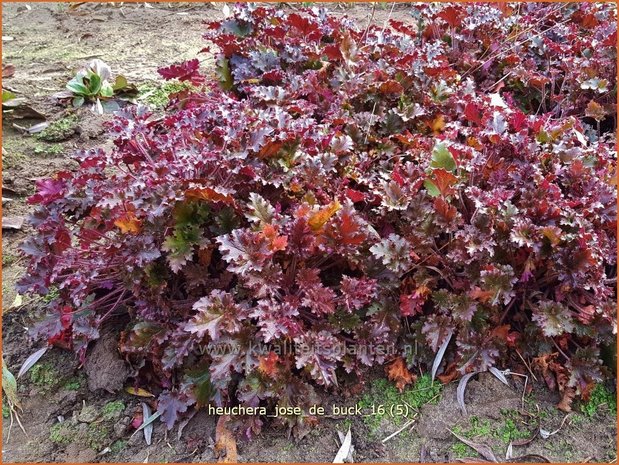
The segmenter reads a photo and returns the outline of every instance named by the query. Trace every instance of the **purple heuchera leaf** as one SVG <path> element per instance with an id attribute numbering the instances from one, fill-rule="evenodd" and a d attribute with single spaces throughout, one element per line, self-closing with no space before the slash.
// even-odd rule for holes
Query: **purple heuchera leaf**
<path id="1" fill-rule="evenodd" d="M 309 308 L 315 313 L 319 315 L 332 314 L 335 310 L 335 295 L 334 291 L 324 286 L 321 281 L 319 275 L 319 269 L 303 269 L 298 272 L 296 281 L 302 293 L 302 297 L 301 304 Z"/>
<path id="2" fill-rule="evenodd" d="M 199 72 L 199 60 L 196 58 L 180 63 L 171 65 L 171 66 L 158 69 L 158 73 L 166 80 L 177 79 L 180 81 L 189 81 L 193 84 L 197 85 L 204 82 L 204 77 Z"/>
<path id="3" fill-rule="evenodd" d="M 342 359 L 344 352 L 344 345 L 336 338 L 327 331 L 322 331 L 318 332 L 309 332 L 294 339 L 297 345 L 296 356 L 296 367 L 309 370 L 313 379 L 319 384 L 327 386 L 332 385 L 337 385 L 337 380 L 335 372 L 338 361 Z"/>
<path id="4" fill-rule="evenodd" d="M 185 326 L 185 330 L 201 338 L 208 333 L 211 340 L 217 341 L 223 333 L 230 334 L 237 333 L 241 328 L 241 322 L 247 318 L 247 308 L 242 304 L 235 303 L 234 298 L 228 293 L 223 291 L 213 290 L 210 295 L 202 298 L 193 305 L 193 309 L 198 312 Z"/>
<path id="5" fill-rule="evenodd" d="M 161 420 L 165 423 L 168 430 L 171 430 L 175 423 L 178 419 L 180 414 L 186 412 L 189 406 L 193 405 L 196 402 L 183 393 L 176 391 L 165 391 L 159 395 L 158 401 L 157 410 L 161 415 Z"/>

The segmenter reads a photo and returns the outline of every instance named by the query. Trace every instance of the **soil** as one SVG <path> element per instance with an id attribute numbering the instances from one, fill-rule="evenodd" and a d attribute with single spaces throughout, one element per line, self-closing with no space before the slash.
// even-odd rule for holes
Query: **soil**
<path id="1" fill-rule="evenodd" d="M 469 382 L 465 399 L 468 413 L 463 415 L 456 400 L 456 384 L 446 385 L 436 404 L 426 404 L 408 427 L 384 443 L 383 439 L 400 429 L 406 419 L 383 418 L 378 428 L 371 428 L 361 416 L 342 418 L 325 417 L 309 435 L 297 442 L 274 422 L 267 422 L 261 435 L 250 441 L 238 441 L 239 460 L 246 462 L 332 462 L 339 447 L 337 432 L 351 428 L 356 462 L 442 462 L 479 454 L 463 445 L 452 432 L 489 446 L 500 460 L 506 457 L 506 449 L 515 434 L 537 437 L 525 446 L 513 446 L 513 457 L 535 454 L 519 461 L 538 461 L 540 455 L 556 462 L 616 461 L 616 418 L 604 404 L 591 417 L 575 412 L 560 426 L 566 415 L 555 408 L 558 396 L 534 382 L 532 392 L 523 398 L 523 377 L 512 377 L 510 388 L 487 373 Z M 152 445 L 147 446 L 141 433 L 133 435 L 132 419 L 142 411 L 141 399 L 124 391 L 127 370 L 114 348 L 118 335 L 112 327 L 89 351 L 88 363 L 82 368 L 73 355 L 58 349 L 50 350 L 30 373 L 19 379 L 20 418 L 28 435 L 4 418 L 2 458 L 3 462 L 216 462 L 213 449 L 216 418 L 198 410 L 179 435 L 177 427 L 167 433 L 163 424 L 155 421 Z M 15 65 L 15 75 L 4 80 L 3 86 L 28 99 L 28 105 L 53 122 L 72 113 L 53 99 L 80 66 L 92 58 L 100 58 L 134 84 L 159 83 L 157 67 L 197 56 L 205 69 L 214 59 L 209 53 L 197 54 L 204 46 L 202 20 L 221 18 L 221 4 L 151 3 L 83 4 L 71 10 L 68 4 L 4 3 L 2 7 L 3 37 L 3 62 Z M 54 144 L 38 140 L 20 130 L 41 121 L 3 117 L 3 217 L 25 217 L 32 211 L 26 201 L 38 179 L 75 166 L 68 156 L 76 149 L 109 146 L 102 126 L 108 115 L 98 116 L 86 108 L 76 111 L 77 125 Z M 3 230 L 2 248 L 3 355 L 9 369 L 16 374 L 24 360 L 40 346 L 27 337 L 27 328 L 37 319 L 44 302 L 26 299 L 17 306 L 14 284 L 25 271 L 16 247 L 32 231 L 26 223 L 21 230 Z M 381 25 L 390 16 L 409 21 L 406 5 L 373 7 L 366 5 L 327 4 L 334 13 L 348 15 L 364 25 L 371 20 Z M 324 406 L 343 401 L 340 393 L 320 392 Z M 354 405 L 365 393 L 347 396 L 345 404 Z M 557 433 L 544 440 L 537 433 L 540 428 Z M 292 3 L 281 8 L 297 8 Z"/>

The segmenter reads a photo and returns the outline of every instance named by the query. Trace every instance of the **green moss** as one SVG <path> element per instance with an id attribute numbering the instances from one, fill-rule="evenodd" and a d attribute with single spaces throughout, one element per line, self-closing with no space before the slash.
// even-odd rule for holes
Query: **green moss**
<path id="1" fill-rule="evenodd" d="M 345 418 L 342 422 L 340 427 L 343 432 L 347 432 L 352 426 L 352 420 L 349 418 Z"/>
<path id="2" fill-rule="evenodd" d="M 575 456 L 575 449 L 573 444 L 569 440 L 565 439 L 558 439 L 555 441 L 546 441 L 543 446 L 546 451 L 548 451 L 551 459 L 553 458 L 560 457 L 560 462 L 568 462 L 573 460 Z"/>
<path id="3" fill-rule="evenodd" d="M 283 446 L 282 449 L 287 452 L 289 452 L 293 450 L 295 446 L 294 443 L 290 442 L 289 442 Z"/>
<path id="4" fill-rule="evenodd" d="M 170 95 L 187 89 L 193 89 L 194 87 L 189 82 L 169 81 L 162 83 L 150 82 L 138 86 L 139 95 L 138 99 L 143 101 L 153 108 L 158 109 L 163 108 L 168 104 Z"/>
<path id="5" fill-rule="evenodd" d="M 457 442 L 452 445 L 451 449 L 453 454 L 454 454 L 455 458 L 474 457 L 476 453 L 472 448 L 461 442 Z"/>
<path id="6" fill-rule="evenodd" d="M 404 410 L 408 409 L 410 414 L 413 410 L 418 410 L 426 403 L 436 403 L 443 387 L 439 382 L 432 383 L 430 376 L 426 375 L 419 377 L 414 386 L 406 389 L 401 393 L 397 390 L 394 384 L 385 379 L 379 379 L 372 382 L 369 389 L 358 402 L 365 415 L 364 420 L 369 429 L 372 434 L 376 433 L 383 420 L 387 418 L 392 418 L 391 414 L 393 410 L 400 407 Z M 393 422 L 397 425 L 402 424 L 403 415 L 393 414 Z M 379 410 L 379 406 L 384 408 Z"/>
<path id="7" fill-rule="evenodd" d="M 5 403 L 3 398 L 2 409 L 2 414 L 3 418 L 9 418 L 10 416 L 10 408 Z"/>
<path id="8" fill-rule="evenodd" d="M 604 407 L 614 415 L 616 415 L 617 409 L 617 402 L 616 395 L 610 392 L 610 391 L 604 384 L 597 384 L 591 394 L 589 401 L 582 405 L 582 410 L 584 414 L 590 418 L 597 414 L 600 408 Z"/>
<path id="9" fill-rule="evenodd" d="M 16 256 L 9 253 L 5 253 L 2 257 L 2 265 L 5 266 L 9 266 L 13 264 L 17 259 L 17 257 Z"/>
<path id="10" fill-rule="evenodd" d="M 490 437 L 492 434 L 492 427 L 489 421 L 480 419 L 476 416 L 472 416 L 469 421 L 470 426 L 465 428 L 458 425 L 453 428 L 453 432 L 468 439 L 472 439 L 484 437 Z"/>
<path id="11" fill-rule="evenodd" d="M 51 123 L 50 123 L 48 127 L 39 133 L 35 135 L 35 138 L 41 141 L 50 142 L 57 142 L 65 140 L 71 137 L 75 132 L 78 120 L 77 115 L 71 115 Z"/>
<path id="12" fill-rule="evenodd" d="M 110 419 L 118 417 L 121 412 L 125 410 L 125 404 L 121 401 L 112 401 L 105 404 L 101 412 L 104 419 Z"/>
<path id="13" fill-rule="evenodd" d="M 6 150 L 6 154 L 3 153 L 2 158 L 2 164 L 4 169 L 9 169 L 18 167 L 24 163 L 28 159 L 22 152 L 7 148 Z"/>
<path id="14" fill-rule="evenodd" d="M 109 428 L 102 427 L 102 425 L 93 423 L 88 425 L 85 441 L 88 446 L 95 451 L 100 450 L 107 446 L 109 443 L 110 438 L 109 437 L 111 432 Z"/>
<path id="15" fill-rule="evenodd" d="M 110 448 L 112 453 L 116 454 L 120 452 L 125 449 L 129 441 L 121 439 L 116 441 L 110 446 Z"/>
<path id="16" fill-rule="evenodd" d="M 62 145 L 53 143 L 54 144 L 37 144 L 33 147 L 33 151 L 35 155 L 42 156 L 53 156 L 60 155 L 64 150 Z"/>
<path id="17" fill-rule="evenodd" d="M 524 439 L 529 438 L 531 434 L 527 427 L 518 427 L 518 421 L 519 415 L 517 411 L 513 410 L 502 410 L 501 413 L 503 418 L 501 423 L 493 422 L 486 419 L 481 419 L 475 416 L 470 417 L 469 426 L 465 428 L 458 426 L 454 427 L 454 432 L 459 435 L 471 440 L 490 439 L 496 439 L 502 441 L 505 445 L 515 440 Z"/>
<path id="18" fill-rule="evenodd" d="M 80 389 L 83 383 L 83 378 L 81 377 L 73 377 L 68 380 L 67 380 L 63 386 L 64 389 L 71 391 L 76 391 Z"/>
<path id="19" fill-rule="evenodd" d="M 507 444 L 515 440 L 526 439 L 530 437 L 531 433 L 526 429 L 522 429 L 517 426 L 516 420 L 510 418 L 506 418 L 503 425 L 495 432 L 501 441 Z"/>
<path id="20" fill-rule="evenodd" d="M 48 391 L 54 388 L 58 381 L 59 377 L 58 373 L 52 364 L 48 362 L 35 365 L 30 370 L 30 380 L 32 383 L 43 391 Z"/>
<path id="21" fill-rule="evenodd" d="M 67 422 L 63 422 L 54 424 L 50 429 L 50 433 L 49 437 L 52 442 L 58 444 L 65 445 L 70 443 L 75 437 L 77 432 L 77 428 L 73 425 Z"/>

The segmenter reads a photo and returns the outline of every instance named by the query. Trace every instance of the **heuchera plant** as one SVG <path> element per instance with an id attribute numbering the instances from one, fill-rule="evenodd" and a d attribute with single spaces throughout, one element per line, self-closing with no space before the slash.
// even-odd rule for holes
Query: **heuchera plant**
<path id="1" fill-rule="evenodd" d="M 128 322 L 118 346 L 134 370 L 134 383 L 158 393 L 158 409 L 169 428 L 193 405 L 305 406 L 316 401 L 315 385 L 336 390 L 362 381 L 369 368 L 405 358 L 404 370 L 430 369 L 440 349 L 446 348 L 439 372 L 443 381 L 492 367 L 523 369 L 522 360 L 532 361 L 551 387 L 559 388 L 564 409 L 576 395 L 585 396 L 605 374 L 599 350 L 616 340 L 616 204 L 615 165 L 616 27 L 614 3 L 537 4 L 514 5 L 429 4 L 412 6 L 413 22 L 361 27 L 316 8 L 294 12 L 244 5 L 221 21 L 209 23 L 206 38 L 217 50 L 217 77 L 210 78 L 195 60 L 160 70 L 163 76 L 191 81 L 202 90 L 179 93 L 162 117 L 142 107 L 120 114 L 109 126 L 115 150 L 92 149 L 75 155 L 80 167 L 40 182 L 29 202 L 38 206 L 32 220 L 37 233 L 22 246 L 31 263 L 19 290 L 44 294 L 54 285 L 60 294 L 34 332 L 52 344 L 76 350 L 82 361 L 107 320 Z M 299 435 L 317 419 L 306 416 L 281 418 Z M 245 435 L 260 430 L 262 419 L 254 416 L 239 424 Z"/>

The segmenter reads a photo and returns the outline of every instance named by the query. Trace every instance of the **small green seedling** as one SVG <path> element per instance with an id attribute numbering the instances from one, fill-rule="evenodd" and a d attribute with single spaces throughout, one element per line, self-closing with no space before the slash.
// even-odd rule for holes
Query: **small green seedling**
<path id="1" fill-rule="evenodd" d="M 17 413 L 17 409 L 21 410 L 21 406 L 17 394 L 17 383 L 14 375 L 10 372 L 3 358 L 2 361 L 2 387 L 9 410 L 10 422 L 6 441 L 9 442 L 12 427 L 15 418 L 25 435 L 26 432 Z"/>
<path id="2" fill-rule="evenodd" d="M 73 98 L 71 100 L 73 107 L 77 108 L 82 106 L 86 103 L 93 103 L 93 110 L 100 114 L 104 113 L 106 107 L 110 107 L 114 108 L 118 105 L 108 105 L 114 98 L 118 98 L 126 100 L 134 97 L 137 93 L 136 87 L 128 84 L 127 79 L 121 75 L 117 76 L 112 82 L 112 75 L 110 67 L 104 62 L 98 59 L 94 59 L 84 68 L 78 71 L 76 75 L 67 83 L 66 87 L 70 94 L 62 93 L 57 96 L 61 98 L 66 97 Z"/>

